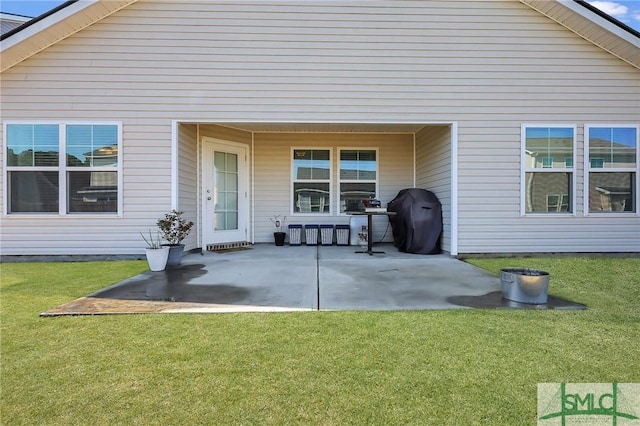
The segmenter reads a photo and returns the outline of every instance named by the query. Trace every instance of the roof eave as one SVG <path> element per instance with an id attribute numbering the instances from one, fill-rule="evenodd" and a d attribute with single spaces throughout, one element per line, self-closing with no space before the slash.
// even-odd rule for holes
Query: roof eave
<path id="1" fill-rule="evenodd" d="M 600 13 L 595 13 L 592 9 L 583 5 L 581 1 L 571 0 L 518 0 L 546 16 L 590 42 L 640 70 L 640 37 L 636 36 L 635 31 L 620 23 L 614 23 L 614 19 L 609 16 L 606 20 Z M 576 25 L 574 19 L 589 23 L 589 25 Z"/>
<path id="2" fill-rule="evenodd" d="M 80 0 L 70 0 L 36 17 L 24 17 L 23 24 L 16 28 L 0 36 L 0 41 L 2 41 L 21 31 L 30 26 L 42 20 L 55 13 L 59 10 L 63 9 Z"/>
<path id="3" fill-rule="evenodd" d="M 82 1 L 70 1 L 22 26 L 7 36 L 3 37 L 0 46 L 2 57 L 1 73 L 37 53 L 113 13 L 137 1 L 138 0 L 112 0 L 105 2 L 98 0 L 86 0 Z M 589 41 L 635 67 L 640 69 L 640 38 L 622 26 L 614 24 L 611 19 L 607 19 L 575 0 L 518 0 L 562 25 Z M 587 31 L 584 26 L 571 25 L 565 17 L 566 13 L 558 13 L 558 5 L 563 6 L 563 11 L 571 10 L 573 18 L 577 16 L 597 26 L 589 26 Z M 602 42 L 602 37 L 594 37 L 602 34 L 614 37 L 615 41 Z M 74 15 L 79 18 L 73 20 Z"/>
<path id="4" fill-rule="evenodd" d="M 621 29 L 635 37 L 635 40 L 640 41 L 640 32 L 636 30 L 624 23 L 607 14 L 601 10 L 597 8 L 588 2 L 584 0 L 572 0 L 576 3 L 592 12 L 607 21 L 611 23 L 615 26 Z M 627 34 L 621 33 L 624 36 L 628 36 Z"/>
<path id="5" fill-rule="evenodd" d="M 35 54 L 85 28 L 119 10 L 137 1 L 138 0 L 111 0 L 106 2 L 98 0 L 84 0 L 82 1 L 70 1 L 52 11 L 47 13 L 20 27 L 9 35 L 4 37 L 0 45 L 0 52 L 2 56 L 1 73 Z"/>

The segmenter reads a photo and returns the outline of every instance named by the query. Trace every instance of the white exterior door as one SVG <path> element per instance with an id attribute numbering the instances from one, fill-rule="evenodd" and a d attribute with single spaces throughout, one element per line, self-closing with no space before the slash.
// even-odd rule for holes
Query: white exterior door
<path id="1" fill-rule="evenodd" d="M 203 243 L 208 244 L 215 244 L 247 241 L 248 207 L 248 193 L 247 146 L 210 138 L 204 138 L 202 148 L 202 169 Z"/>

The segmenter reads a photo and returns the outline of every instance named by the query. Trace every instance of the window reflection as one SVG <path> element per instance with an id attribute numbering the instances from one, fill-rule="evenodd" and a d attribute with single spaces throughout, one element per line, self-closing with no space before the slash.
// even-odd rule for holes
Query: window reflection
<path id="1" fill-rule="evenodd" d="M 568 163 L 572 168 L 573 160 L 573 128 L 539 128 L 533 127 L 526 129 L 526 140 L 525 145 L 526 163 L 526 167 L 531 168 L 566 168 Z"/>
<path id="2" fill-rule="evenodd" d="M 571 193 L 571 174 L 567 173 L 526 173 L 526 213 L 559 212 L 572 212 Z"/>
<path id="3" fill-rule="evenodd" d="M 330 213 L 331 209 L 330 184 L 331 171 L 330 154 L 330 150 L 326 149 L 294 149 L 293 154 L 292 165 L 293 189 L 292 200 L 294 213 Z"/>
<path id="4" fill-rule="evenodd" d="M 330 205 L 330 200 L 329 183 L 294 183 L 294 212 L 301 213 L 310 213 L 314 212 L 319 213 L 329 213 Z"/>
<path id="5" fill-rule="evenodd" d="M 631 212 L 635 211 L 634 199 L 633 195 L 635 192 L 635 173 L 590 173 L 589 178 L 589 210 L 591 213 L 604 212 Z"/>
<path id="6" fill-rule="evenodd" d="M 322 180 L 330 178 L 330 155 L 329 150 L 312 150 L 294 150 L 293 166 L 294 168 L 294 179 L 299 180 Z"/>
<path id="7" fill-rule="evenodd" d="M 356 150 L 345 149 L 340 151 L 340 212 L 362 210 L 364 207 L 363 200 L 375 198 L 377 193 L 376 189 L 377 169 L 377 154 L 375 150 L 368 149 Z"/>
<path id="8" fill-rule="evenodd" d="M 636 163 L 637 139 L 635 128 L 589 128 L 589 158 L 591 167 L 608 168 L 620 168 L 635 167 Z"/>
<path id="9" fill-rule="evenodd" d="M 11 124 L 7 126 L 7 166 L 58 166 L 59 146 L 59 133 L 57 125 L 47 125 Z"/>
<path id="10" fill-rule="evenodd" d="M 60 200 L 62 200 L 63 211 L 70 213 L 81 213 L 86 212 L 109 213 L 117 212 L 118 185 L 117 180 L 119 126 L 112 124 L 71 124 L 67 125 L 55 124 L 7 124 L 6 148 L 9 213 L 21 213 L 60 212 Z M 66 177 L 67 184 L 60 188 L 60 174 Z M 61 156 L 61 151 L 66 151 L 66 155 Z M 66 135 L 64 139 L 60 140 L 60 135 Z"/>
<path id="11" fill-rule="evenodd" d="M 118 141 L 117 127 L 110 125 L 69 125 L 67 128 L 66 143 L 67 155 L 67 166 L 81 167 L 117 166 L 118 148 L 117 139 Z"/>
<path id="12" fill-rule="evenodd" d="M 68 208 L 69 212 L 73 213 L 92 212 L 113 213 L 117 212 L 117 172 L 91 171 L 73 171 L 67 173 L 69 201 Z"/>
<path id="13" fill-rule="evenodd" d="M 59 209 L 58 199 L 59 195 L 59 177 L 57 171 L 11 171 L 9 174 L 10 212 L 23 213 L 29 212 L 36 213 L 57 213 Z"/>

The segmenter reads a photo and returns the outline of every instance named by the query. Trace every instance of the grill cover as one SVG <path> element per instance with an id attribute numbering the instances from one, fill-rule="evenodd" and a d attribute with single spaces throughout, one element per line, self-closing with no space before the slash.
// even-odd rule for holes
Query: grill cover
<path id="1" fill-rule="evenodd" d="M 387 211 L 396 212 L 396 215 L 390 215 L 389 219 L 391 224 L 395 246 L 402 252 L 421 254 L 440 254 L 440 238 L 442 231 L 442 215 L 441 204 L 435 194 L 427 190 L 418 188 L 408 188 L 400 191 L 397 195 L 387 206 Z"/>

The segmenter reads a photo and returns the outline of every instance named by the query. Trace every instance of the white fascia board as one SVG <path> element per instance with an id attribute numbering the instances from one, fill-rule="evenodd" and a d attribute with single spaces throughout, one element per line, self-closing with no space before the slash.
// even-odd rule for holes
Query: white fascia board
<path id="1" fill-rule="evenodd" d="M 82 0 L 68 6 L 22 30 L 4 40 L 0 48 L 0 51 L 4 51 L 24 41 L 57 23 L 64 20 L 77 13 L 99 2 L 99 0 Z"/>

